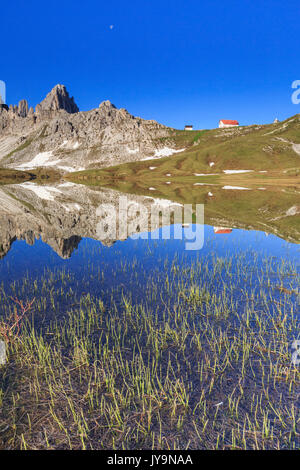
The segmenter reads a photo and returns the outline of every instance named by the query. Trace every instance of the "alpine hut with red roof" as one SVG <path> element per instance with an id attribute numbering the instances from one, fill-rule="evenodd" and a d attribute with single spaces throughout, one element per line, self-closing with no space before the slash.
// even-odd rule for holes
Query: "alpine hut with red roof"
<path id="1" fill-rule="evenodd" d="M 219 121 L 219 128 L 235 127 L 239 126 L 239 122 L 236 120 L 224 120 L 224 119 Z"/>
<path id="2" fill-rule="evenodd" d="M 216 234 L 228 234 L 232 233 L 232 228 L 220 227 L 213 227 L 215 235 Z"/>

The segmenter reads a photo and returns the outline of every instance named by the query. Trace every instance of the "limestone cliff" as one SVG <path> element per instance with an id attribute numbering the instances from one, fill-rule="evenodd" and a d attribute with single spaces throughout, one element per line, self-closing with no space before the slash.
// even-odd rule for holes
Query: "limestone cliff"
<path id="1" fill-rule="evenodd" d="M 28 106 L 27 100 L 21 100 L 18 105 L 10 105 L 8 109 L 1 107 L 0 112 L 0 166 L 5 167 L 23 169 L 30 169 L 43 166 L 56 168 L 66 172 L 78 169 L 96 168 L 113 165 L 120 163 L 140 160 L 158 154 L 160 149 L 166 148 L 175 149 L 171 129 L 151 120 L 146 120 L 132 115 L 124 109 L 118 109 L 109 101 L 103 101 L 98 108 L 85 112 L 80 112 L 74 100 L 69 94 L 64 85 L 56 85 L 43 101 L 36 106 L 35 110 Z"/>

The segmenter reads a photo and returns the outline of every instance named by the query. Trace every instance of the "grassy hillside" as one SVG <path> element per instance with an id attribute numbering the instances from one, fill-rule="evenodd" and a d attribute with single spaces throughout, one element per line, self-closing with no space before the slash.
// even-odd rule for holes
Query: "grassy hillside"
<path id="1" fill-rule="evenodd" d="M 269 125 L 258 125 L 235 128 L 206 130 L 202 131 L 172 131 L 172 136 L 177 148 L 186 148 L 183 152 L 168 157 L 119 165 L 100 170 L 91 169 L 69 175 L 74 180 L 96 179 L 102 181 L 116 179 L 124 179 L 153 181 L 158 179 L 166 180 L 167 175 L 183 177 L 192 176 L 196 173 L 221 173 L 225 170 L 234 170 L 245 169 L 257 171 L 267 171 L 278 175 L 287 170 L 286 175 L 296 176 L 300 175 L 300 146 L 295 148 L 294 144 L 300 144 L 300 114 L 285 121 Z M 151 171 L 149 167 L 157 167 Z"/>
<path id="2" fill-rule="evenodd" d="M 205 223 L 211 225 L 240 228 L 263 231 L 267 233 L 271 233 L 294 243 L 300 243 L 300 182 L 288 185 L 281 185 L 269 183 L 264 189 L 259 185 L 250 185 L 248 180 L 248 190 L 225 190 L 223 184 L 218 183 L 211 178 L 207 184 L 195 185 L 187 181 L 174 180 L 171 185 L 163 184 L 155 186 L 155 192 L 139 182 L 110 182 L 106 187 L 125 193 L 169 200 L 183 204 L 197 204 L 205 204 Z M 106 185 L 99 185 L 93 184 L 93 190 L 102 189 Z"/>
<path id="3" fill-rule="evenodd" d="M 97 185 L 105 186 L 127 193 L 167 199 L 182 203 L 205 203 L 205 223 L 262 230 L 295 242 L 300 242 L 300 156 L 300 148 L 293 145 L 300 144 L 300 114 L 278 124 L 200 131 L 172 131 L 178 148 L 186 147 L 186 150 L 169 157 L 120 165 L 99 170 L 92 169 L 68 175 L 68 179 L 97 187 Z M 223 170 L 254 170 L 250 173 L 225 175 Z M 249 191 L 222 189 L 226 186 L 247 187 Z"/>

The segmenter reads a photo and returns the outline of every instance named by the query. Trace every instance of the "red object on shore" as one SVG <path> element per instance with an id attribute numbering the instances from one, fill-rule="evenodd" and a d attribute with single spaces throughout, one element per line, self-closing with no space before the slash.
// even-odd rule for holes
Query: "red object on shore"
<path id="1" fill-rule="evenodd" d="M 233 231 L 232 230 L 231 228 L 221 227 L 214 227 L 214 233 L 217 234 L 229 234 Z"/>

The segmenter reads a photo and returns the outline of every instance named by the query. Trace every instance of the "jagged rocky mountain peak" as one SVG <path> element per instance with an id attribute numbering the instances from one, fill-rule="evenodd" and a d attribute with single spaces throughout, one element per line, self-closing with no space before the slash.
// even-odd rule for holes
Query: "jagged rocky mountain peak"
<path id="1" fill-rule="evenodd" d="M 61 84 L 57 84 L 47 95 L 45 99 L 40 103 L 36 106 L 36 112 L 39 113 L 44 111 L 49 112 L 55 112 L 60 110 L 64 110 L 71 114 L 79 112 L 79 109 L 75 102 L 73 97 L 70 97 L 68 92 L 65 86 Z"/>
<path id="2" fill-rule="evenodd" d="M 28 104 L 27 100 L 24 99 L 20 101 L 18 105 L 18 115 L 21 117 L 26 117 L 28 113 Z"/>
<path id="3" fill-rule="evenodd" d="M 106 100 L 102 102 L 101 102 L 99 106 L 100 109 L 116 109 L 116 106 L 109 101 L 110 100 Z"/>
<path id="4" fill-rule="evenodd" d="M 32 169 L 40 167 L 49 167 L 64 172 L 79 170 L 94 166 L 98 168 L 148 158 L 161 148 L 175 145 L 172 139 L 168 128 L 153 121 L 149 121 L 133 116 L 123 108 L 118 109 L 111 101 L 107 100 L 101 102 L 98 108 L 81 112 L 64 85 L 58 83 L 36 107 L 36 111 L 29 107 L 26 100 L 21 100 L 18 105 L 12 105 L 8 108 L 0 111 L 0 165 L 10 168 L 25 169 Z"/>

